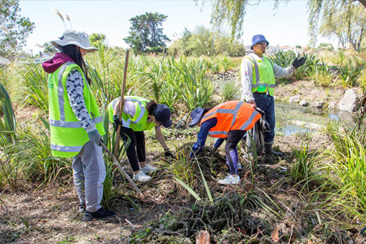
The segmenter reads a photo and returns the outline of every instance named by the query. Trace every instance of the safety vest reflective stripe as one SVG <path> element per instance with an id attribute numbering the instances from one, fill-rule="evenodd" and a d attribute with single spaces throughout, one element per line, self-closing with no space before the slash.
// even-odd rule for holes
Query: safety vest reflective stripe
<path id="1" fill-rule="evenodd" d="M 137 102 L 141 110 L 140 111 L 138 118 L 134 121 L 131 122 L 135 124 L 136 124 L 140 122 L 144 115 L 146 108 L 145 110 L 145 106 L 142 106 L 142 105 L 141 101 L 137 100 L 138 99 L 128 98 L 132 101 Z"/>
<path id="2" fill-rule="evenodd" d="M 79 121 L 75 122 L 68 122 L 66 121 L 52 120 L 50 118 L 49 123 L 50 125 L 58 127 L 71 128 L 81 128 L 82 126 L 80 122 Z M 100 116 L 93 119 L 92 120 L 95 124 L 97 123 L 101 123 L 102 121 L 102 117 Z"/>
<path id="3" fill-rule="evenodd" d="M 74 63 L 70 61 L 65 63 L 60 67 L 60 68 L 58 76 L 58 95 L 59 107 L 60 117 L 60 121 L 65 121 L 65 117 L 64 104 L 64 96 L 63 98 L 64 92 L 64 88 L 62 82 L 62 76 L 64 72 L 68 65 L 70 65 Z"/>
<path id="4" fill-rule="evenodd" d="M 256 84 L 252 86 L 252 88 L 256 88 L 260 85 L 263 85 L 268 88 L 268 87 L 271 88 L 275 88 L 276 85 L 275 84 L 271 84 L 269 85 L 265 83 L 263 84 Z"/>
<path id="5" fill-rule="evenodd" d="M 210 130 L 208 134 L 211 135 L 228 135 L 228 132 L 226 131 L 213 131 L 212 133 Z"/>
<path id="6" fill-rule="evenodd" d="M 233 109 L 218 109 L 213 112 L 205 115 L 203 118 L 204 120 L 207 116 L 208 117 L 216 113 L 234 113 L 232 112 L 236 110 Z"/>
<path id="7" fill-rule="evenodd" d="M 243 103 L 241 100 L 239 103 L 238 101 L 238 103 L 234 109 L 220 109 L 220 108 L 204 116 L 203 119 L 204 119 L 216 113 L 229 113 L 233 114 L 233 117 L 231 127 L 234 125 L 237 115 L 238 112 L 240 108 Z"/>
<path id="8" fill-rule="evenodd" d="M 252 115 L 250 117 L 243 125 L 240 129 L 241 130 L 246 130 L 246 129 L 253 121 L 258 113 L 257 111 L 253 111 Z"/>
<path id="9" fill-rule="evenodd" d="M 234 125 L 237 115 L 238 112 L 240 108 L 243 103 L 241 100 L 236 106 L 234 110 L 232 122 L 231 127 Z"/>
<path id="10" fill-rule="evenodd" d="M 82 148 L 82 146 L 63 146 L 59 145 L 51 144 L 51 150 L 53 150 L 65 152 L 80 152 Z"/>
<path id="11" fill-rule="evenodd" d="M 251 53 L 248 58 L 251 60 L 254 65 L 255 69 L 255 78 L 256 76 L 255 84 L 253 84 L 253 88 L 254 88 L 260 85 L 259 82 L 260 84 L 260 80 L 259 69 L 258 64 L 256 60 L 252 55 Z"/>

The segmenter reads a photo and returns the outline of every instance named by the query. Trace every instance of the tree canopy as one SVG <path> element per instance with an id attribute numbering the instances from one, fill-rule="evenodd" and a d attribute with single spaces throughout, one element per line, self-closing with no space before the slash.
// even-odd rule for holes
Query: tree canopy
<path id="1" fill-rule="evenodd" d="M 225 54 L 229 56 L 241 56 L 245 55 L 245 49 L 242 43 L 237 40 L 230 41 L 231 37 L 227 33 L 217 32 L 213 31 L 202 26 L 199 26 L 192 32 L 187 29 L 183 32 L 182 37 L 174 41 L 172 45 L 169 48 L 169 52 L 174 55 L 199 56 L 203 55 L 210 56 L 215 56 L 221 54 Z"/>
<path id="2" fill-rule="evenodd" d="M 349 42 L 356 51 L 360 51 L 361 43 L 364 38 L 366 34 L 365 25 L 366 27 L 366 12 L 364 7 L 359 4 L 354 4 L 347 6 L 347 8 L 342 8 L 338 11 L 332 14 L 325 17 L 320 27 L 320 34 L 329 37 L 333 36 L 337 37 L 342 46 L 345 47 Z M 339 20 L 342 19 L 342 21 Z"/>
<path id="3" fill-rule="evenodd" d="M 53 53 L 57 52 L 57 50 L 55 46 L 51 43 L 51 41 L 47 42 L 45 42 L 42 46 L 43 49 L 43 53 Z"/>
<path id="4" fill-rule="evenodd" d="M 27 38 L 32 32 L 35 27 L 33 22 L 30 21 L 29 18 L 20 16 L 18 12 L 20 11 L 19 0 L 0 0 L 0 55 L 6 55 L 15 50 L 21 47 L 25 44 Z"/>
<path id="5" fill-rule="evenodd" d="M 168 16 L 162 14 L 156 13 L 145 13 L 145 14 L 134 17 L 129 20 L 132 26 L 130 27 L 129 36 L 123 40 L 135 51 L 138 52 L 145 52 L 150 50 L 159 52 L 161 49 L 166 47 L 165 41 L 171 41 L 167 36 L 163 34 L 163 28 L 161 28 L 162 24 L 166 20 Z"/>
<path id="6" fill-rule="evenodd" d="M 213 9 L 211 17 L 211 21 L 216 27 L 220 27 L 225 24 L 230 24 L 232 38 L 235 36 L 240 37 L 243 32 L 243 26 L 244 16 L 248 5 L 257 5 L 264 0 L 228 0 L 224 1 L 220 0 L 213 0 Z M 313 39 L 312 41 L 314 44 L 319 30 L 319 21 L 329 19 L 330 16 L 342 9 L 347 9 L 349 10 L 346 14 L 341 16 L 343 21 L 350 18 L 350 6 L 354 4 L 360 4 L 366 9 L 366 0 L 308 0 L 307 4 L 309 13 L 309 32 Z M 292 0 L 273 0 L 274 8 L 277 8 L 280 2 L 288 2 Z"/>
<path id="7" fill-rule="evenodd" d="M 89 36 L 90 44 L 93 46 L 98 47 L 102 45 L 106 45 L 105 44 L 106 37 L 105 34 L 101 33 L 93 33 Z"/>

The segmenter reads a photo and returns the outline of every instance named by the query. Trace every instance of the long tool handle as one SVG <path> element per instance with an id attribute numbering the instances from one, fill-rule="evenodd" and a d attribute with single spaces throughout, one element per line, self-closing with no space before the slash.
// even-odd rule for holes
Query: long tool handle
<path id="1" fill-rule="evenodd" d="M 142 191 L 140 190 L 127 173 L 122 167 L 115 156 L 113 154 L 103 143 L 101 145 L 106 152 L 112 157 L 113 161 L 118 168 L 124 175 L 127 179 L 132 185 L 135 190 L 140 194 L 143 195 Z"/>
<path id="2" fill-rule="evenodd" d="M 119 121 L 121 121 L 122 113 L 123 112 L 125 87 L 126 81 L 127 71 L 129 56 L 129 51 L 127 48 L 126 53 L 124 71 L 123 82 L 122 86 L 121 95 L 119 106 Z M 118 159 L 119 140 L 121 127 L 118 123 L 117 128 L 117 132 L 115 145 L 114 150 L 114 156 Z"/>

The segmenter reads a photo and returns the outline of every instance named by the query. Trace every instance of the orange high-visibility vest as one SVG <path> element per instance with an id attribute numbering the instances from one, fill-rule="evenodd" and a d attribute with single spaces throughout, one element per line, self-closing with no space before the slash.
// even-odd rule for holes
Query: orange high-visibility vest
<path id="1" fill-rule="evenodd" d="M 251 129 L 260 118 L 261 114 L 256 111 L 250 104 L 237 100 L 235 101 L 229 101 L 219 105 L 208 111 L 202 119 L 201 124 L 206 121 L 212 118 L 217 118 L 217 124 L 209 130 L 209 135 L 213 137 L 223 138 L 227 138 L 229 131 L 236 130 L 247 130 Z"/>

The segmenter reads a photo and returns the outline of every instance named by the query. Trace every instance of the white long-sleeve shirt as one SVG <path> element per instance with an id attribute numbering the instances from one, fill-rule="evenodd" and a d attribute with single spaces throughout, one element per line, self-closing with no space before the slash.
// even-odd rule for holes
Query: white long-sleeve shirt
<path id="1" fill-rule="evenodd" d="M 241 77 L 242 91 L 241 100 L 245 100 L 246 102 L 250 102 L 254 101 L 253 92 L 252 94 L 253 74 L 253 64 L 251 60 L 247 58 L 243 58 L 241 65 Z M 275 64 L 274 63 L 274 67 L 273 67 L 275 78 L 282 78 L 291 75 L 295 69 L 291 64 L 288 68 L 283 68 Z M 252 60 L 262 60 L 264 59 L 256 55 L 256 54 L 253 53 L 248 55 Z"/>

